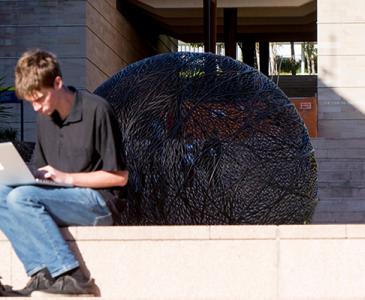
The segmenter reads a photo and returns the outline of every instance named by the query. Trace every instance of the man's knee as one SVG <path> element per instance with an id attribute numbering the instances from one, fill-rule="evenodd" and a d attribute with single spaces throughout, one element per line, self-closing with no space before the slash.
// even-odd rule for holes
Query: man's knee
<path id="1" fill-rule="evenodd" d="M 0 185 L 0 202 L 6 201 L 7 196 L 12 189 L 11 187 L 4 185 Z"/>
<path id="2" fill-rule="evenodd" d="M 21 186 L 13 189 L 9 192 L 6 199 L 7 201 L 7 205 L 9 209 L 16 209 L 25 205 L 26 205 L 36 201 L 35 192 L 36 187 L 32 186 Z"/>

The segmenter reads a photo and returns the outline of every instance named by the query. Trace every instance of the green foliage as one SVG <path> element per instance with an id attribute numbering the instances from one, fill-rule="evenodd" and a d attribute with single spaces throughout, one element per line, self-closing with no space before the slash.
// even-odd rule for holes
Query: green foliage
<path id="1" fill-rule="evenodd" d="M 17 136 L 17 132 L 16 130 L 12 128 L 8 128 L 4 126 L 3 125 L 3 121 L 4 122 L 13 115 L 10 113 L 11 107 L 4 104 L 0 103 L 0 141 L 11 141 L 15 140 Z M 4 77 L 0 77 L 0 94 L 8 91 L 12 88 L 5 86 L 4 85 Z"/>
<path id="2" fill-rule="evenodd" d="M 189 43 L 192 47 L 199 48 L 200 47 L 204 47 L 204 43 Z"/>
<path id="3" fill-rule="evenodd" d="M 316 73 L 318 68 L 317 63 L 318 52 L 315 43 L 311 42 L 305 42 L 303 43 L 303 47 L 305 58 L 305 66 L 309 74 L 314 74 Z"/>
<path id="4" fill-rule="evenodd" d="M 197 70 L 191 70 L 183 71 L 179 72 L 179 77 L 186 78 L 203 77 L 205 73 L 204 71 L 196 69 Z"/>
<path id="5" fill-rule="evenodd" d="M 1 103 L 0 104 L 0 122 L 1 122 L 10 117 L 11 115 L 9 111 L 10 107 L 7 106 Z M 0 97 L 2 92 L 3 93 L 9 90 L 11 88 L 9 87 L 5 87 L 4 84 L 4 77 L 0 77 Z"/>
<path id="6" fill-rule="evenodd" d="M 0 103 L 0 123 L 4 121 L 10 117 L 11 115 L 10 111 L 10 107 Z"/>
<path id="7" fill-rule="evenodd" d="M 0 141 L 12 141 L 16 140 L 17 134 L 17 130 L 16 130 L 13 128 L 7 128 L 1 129 L 0 127 Z"/>
<path id="8" fill-rule="evenodd" d="M 293 67 L 293 63 L 296 71 L 299 72 L 301 64 L 301 61 L 294 61 L 290 58 L 283 57 L 281 56 L 277 56 L 275 59 L 276 63 L 278 64 L 280 73 L 291 73 Z"/>

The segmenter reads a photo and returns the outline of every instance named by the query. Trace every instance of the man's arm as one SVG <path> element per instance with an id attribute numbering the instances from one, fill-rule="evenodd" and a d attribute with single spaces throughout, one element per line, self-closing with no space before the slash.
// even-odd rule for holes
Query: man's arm
<path id="1" fill-rule="evenodd" d="M 121 187 L 126 185 L 128 181 L 128 171 L 105 171 L 101 170 L 97 171 L 81 173 L 68 173 L 60 171 L 50 166 L 46 166 L 39 169 L 38 170 L 43 174 L 42 178 L 50 179 L 56 182 L 63 183 L 71 184 L 75 186 L 81 187 L 98 188 Z"/>

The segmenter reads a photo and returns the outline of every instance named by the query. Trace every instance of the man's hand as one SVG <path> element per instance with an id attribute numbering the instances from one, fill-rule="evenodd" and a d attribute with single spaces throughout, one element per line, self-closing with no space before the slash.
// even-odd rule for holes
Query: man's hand
<path id="1" fill-rule="evenodd" d="M 51 166 L 47 165 L 47 166 L 40 168 L 36 171 L 38 171 L 38 177 L 52 180 L 58 183 L 73 184 L 73 179 L 71 175 L 70 177 L 70 174 L 60 171 L 56 169 Z"/>

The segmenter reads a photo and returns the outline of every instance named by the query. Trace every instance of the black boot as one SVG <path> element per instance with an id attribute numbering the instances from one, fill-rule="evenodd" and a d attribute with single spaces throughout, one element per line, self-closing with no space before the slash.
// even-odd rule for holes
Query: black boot
<path id="1" fill-rule="evenodd" d="M 50 297 L 53 293 L 54 296 L 59 295 L 86 295 L 93 296 L 97 294 L 97 288 L 92 278 L 88 278 L 81 272 L 80 268 L 78 268 L 73 270 L 56 277 L 54 283 L 49 288 L 33 292 L 31 296 L 36 296 L 42 294 L 43 296 L 47 293 Z"/>
<path id="2" fill-rule="evenodd" d="M 8 292 L 12 290 L 11 286 L 6 285 L 4 286 L 0 281 L 0 297 L 6 297 Z"/>
<path id="3" fill-rule="evenodd" d="M 35 274 L 31 276 L 31 278 L 23 289 L 15 291 L 17 293 L 23 296 L 30 296 L 33 291 L 39 291 L 47 289 L 52 285 L 55 281 L 50 274 L 47 268 L 44 268 Z"/>
<path id="4" fill-rule="evenodd" d="M 13 290 L 11 286 L 7 285 L 3 285 L 0 281 L 0 297 L 21 297 L 23 296 L 19 294 Z"/>

